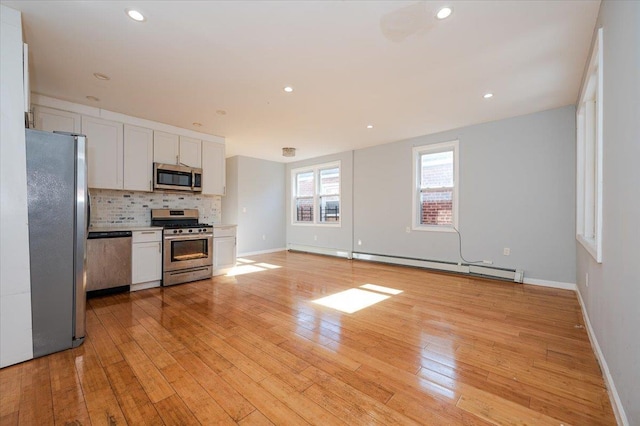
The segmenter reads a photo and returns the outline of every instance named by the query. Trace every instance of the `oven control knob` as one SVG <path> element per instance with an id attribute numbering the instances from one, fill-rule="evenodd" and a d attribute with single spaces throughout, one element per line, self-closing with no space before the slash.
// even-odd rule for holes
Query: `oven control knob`
<path id="1" fill-rule="evenodd" d="M 178 230 L 178 233 L 182 233 L 184 231 L 182 230 Z"/>
<path id="2" fill-rule="evenodd" d="M 200 229 L 202 230 L 198 230 L 201 232 L 205 232 L 205 229 Z"/>
<path id="3" fill-rule="evenodd" d="M 174 234 L 178 232 L 177 230 L 173 230 L 173 232 Z"/>
<path id="4" fill-rule="evenodd" d="M 191 229 L 189 229 L 189 233 L 192 233 L 194 231 Z"/>

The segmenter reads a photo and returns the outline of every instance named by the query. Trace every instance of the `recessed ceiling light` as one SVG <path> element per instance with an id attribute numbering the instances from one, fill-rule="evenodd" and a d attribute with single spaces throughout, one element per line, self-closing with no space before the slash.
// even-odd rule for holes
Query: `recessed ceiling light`
<path id="1" fill-rule="evenodd" d="M 447 6 L 445 6 L 438 10 L 436 17 L 441 20 L 445 19 L 451 15 L 453 11 L 451 7 Z"/>
<path id="2" fill-rule="evenodd" d="M 86 99 L 96 102 L 98 102 L 100 99 L 94 96 L 90 95 L 85 97 L 87 98 Z"/>
<path id="3" fill-rule="evenodd" d="M 197 122 L 193 122 L 192 125 L 196 127 L 201 127 L 202 125 L 202 123 Z"/>
<path id="4" fill-rule="evenodd" d="M 94 77 L 100 80 L 106 81 L 110 80 L 110 77 L 104 74 L 98 73 L 93 73 Z"/>
<path id="5" fill-rule="evenodd" d="M 488 99 L 493 97 L 493 93 L 487 93 L 483 95 L 483 98 Z"/>
<path id="6" fill-rule="evenodd" d="M 366 128 L 369 129 L 373 129 L 374 126 L 370 124 L 371 125 L 367 125 Z"/>
<path id="7" fill-rule="evenodd" d="M 142 13 L 136 10 L 132 9 L 126 9 L 125 11 L 128 16 L 135 21 L 139 22 L 143 22 L 146 19 Z"/>
<path id="8" fill-rule="evenodd" d="M 216 114 L 221 115 L 225 115 L 228 113 L 224 110 L 218 110 L 217 109 Z"/>
<path id="9" fill-rule="evenodd" d="M 288 93 L 294 92 L 292 91 L 295 90 L 291 87 L 289 86 L 285 86 L 283 90 Z"/>

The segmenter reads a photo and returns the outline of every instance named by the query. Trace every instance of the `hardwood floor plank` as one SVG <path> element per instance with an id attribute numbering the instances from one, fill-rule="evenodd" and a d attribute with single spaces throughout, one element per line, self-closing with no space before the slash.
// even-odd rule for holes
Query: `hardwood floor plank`
<path id="1" fill-rule="evenodd" d="M 110 365 L 106 367 L 106 372 L 118 402 L 128 423 L 132 425 L 155 425 L 163 423 L 161 418 L 130 367 L 124 360 L 119 363 Z"/>
<path id="2" fill-rule="evenodd" d="M 601 372 L 587 334 L 576 294 L 570 291 L 431 272 L 425 270 L 284 251 L 240 260 L 257 267 L 258 272 L 232 276 L 219 276 L 197 282 L 93 298 L 88 301 L 86 341 L 79 347 L 0 370 L 0 421 L 1 425 L 64 424 L 243 424 L 398 424 L 459 425 L 518 424 L 615 425 L 615 418 Z M 369 283 L 402 291 L 398 294 L 351 314 L 313 303 L 315 299 L 355 288 Z"/>
<path id="3" fill-rule="evenodd" d="M 194 378 L 211 397 L 215 401 L 220 405 L 231 418 L 237 421 L 245 417 L 250 413 L 254 411 L 255 407 L 238 391 L 231 386 L 228 382 L 224 380 L 204 363 L 201 358 L 197 355 L 185 350 L 175 354 L 176 358 L 184 370 Z"/>
<path id="4" fill-rule="evenodd" d="M 461 395 L 460 399 L 456 405 L 460 408 L 485 420 L 494 424 L 503 425 L 522 424 L 558 426 L 560 421 L 530 409 L 488 393 L 473 388 L 469 388 Z M 561 422 L 565 426 L 569 426 L 569 423 Z"/>
<path id="5" fill-rule="evenodd" d="M 121 424 L 126 424 L 126 420 L 121 410 L 117 400 L 111 388 L 105 388 L 98 390 L 89 392 L 84 394 L 90 419 L 92 425 L 106 425 L 111 426 Z"/>
<path id="6" fill-rule="evenodd" d="M 48 425 L 54 425 L 54 416 L 49 367 L 49 359 L 45 357 L 34 360 L 23 367 L 21 387 L 22 391 L 20 400 L 19 417 L 19 424 Z"/>
<path id="7" fill-rule="evenodd" d="M 360 407 L 371 416 L 376 423 L 389 424 L 398 424 L 409 425 L 418 424 L 401 414 L 383 404 L 379 404 L 377 401 L 347 384 L 312 366 L 302 373 L 315 380 L 313 381 L 323 388 L 337 395 L 348 402 Z"/>
<path id="8" fill-rule="evenodd" d="M 200 425 L 200 423 L 180 398 L 178 395 L 174 394 L 156 403 L 155 406 L 161 416 L 164 423 L 168 426 L 177 426 Z"/>
<path id="9" fill-rule="evenodd" d="M 155 403 L 174 394 L 174 390 L 136 342 L 132 341 L 119 345 L 119 349 L 123 353 L 125 360 L 141 383 L 151 402 Z"/>
<path id="10" fill-rule="evenodd" d="M 21 395 L 22 381 L 22 375 L 23 365 L 28 365 L 28 363 L 6 367 L 0 371 L 0 418 L 5 420 L 0 424 L 17 424 L 19 413 Z"/>
<path id="11" fill-rule="evenodd" d="M 281 424 L 294 425 L 305 425 L 310 424 L 288 407 L 281 401 L 266 390 L 236 367 L 233 367 L 221 373 L 222 378 L 229 383 L 235 390 L 241 394 L 254 406 L 272 422 L 277 425 Z"/>

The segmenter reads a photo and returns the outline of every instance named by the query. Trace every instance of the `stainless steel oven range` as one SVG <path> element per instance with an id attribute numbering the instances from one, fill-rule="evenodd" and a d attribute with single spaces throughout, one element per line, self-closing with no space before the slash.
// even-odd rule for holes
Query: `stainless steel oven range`
<path id="1" fill-rule="evenodd" d="M 197 209 L 174 210 L 170 209 L 152 209 L 151 214 L 151 220 L 152 226 L 160 226 L 164 227 L 163 236 L 163 276 L 162 285 L 166 286 L 210 278 L 212 274 L 213 254 L 213 226 L 206 224 L 198 223 L 199 214 Z"/>

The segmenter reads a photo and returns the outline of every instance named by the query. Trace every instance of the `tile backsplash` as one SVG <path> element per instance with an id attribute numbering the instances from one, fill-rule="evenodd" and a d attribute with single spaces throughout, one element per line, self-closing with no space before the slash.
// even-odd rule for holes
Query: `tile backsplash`
<path id="1" fill-rule="evenodd" d="M 90 189 L 91 199 L 91 227 L 149 226 L 151 221 L 151 209 L 167 208 L 174 209 L 198 209 L 201 223 L 215 224 L 221 222 L 221 197 L 189 193 L 155 192 L 151 193 L 147 192 L 94 189 Z"/>

